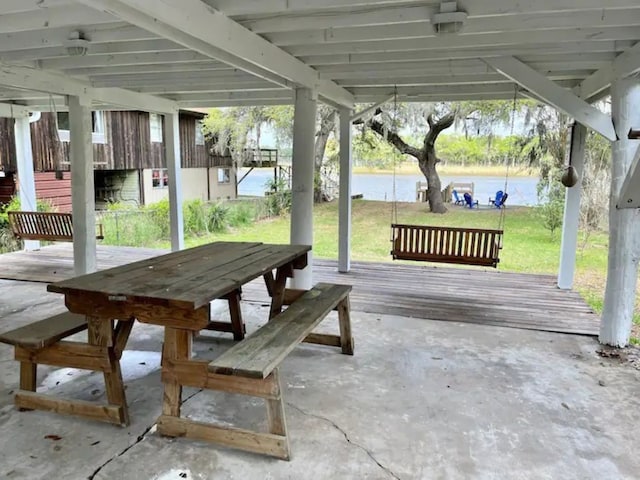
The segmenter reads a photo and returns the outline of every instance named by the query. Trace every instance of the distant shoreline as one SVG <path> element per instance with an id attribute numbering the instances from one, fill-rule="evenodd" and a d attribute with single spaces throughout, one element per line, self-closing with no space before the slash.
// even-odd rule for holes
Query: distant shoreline
<path id="1" fill-rule="evenodd" d="M 506 176 L 507 172 L 507 168 L 502 166 L 470 166 L 466 167 L 458 165 L 443 165 L 438 167 L 438 172 L 440 176 L 467 176 L 472 177 L 485 176 L 489 177 L 502 176 Z M 367 167 L 357 166 L 353 168 L 353 174 L 359 174 L 386 175 L 394 173 L 394 169 L 379 169 Z M 405 164 L 395 169 L 395 175 L 423 175 L 416 164 Z M 536 172 L 517 166 L 519 167 L 510 167 L 508 173 L 510 177 L 524 177 L 537 178 L 538 176 Z"/>

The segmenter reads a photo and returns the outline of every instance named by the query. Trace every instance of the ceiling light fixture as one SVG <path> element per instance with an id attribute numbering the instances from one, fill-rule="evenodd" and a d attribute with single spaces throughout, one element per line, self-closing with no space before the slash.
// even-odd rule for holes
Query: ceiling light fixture
<path id="1" fill-rule="evenodd" d="M 453 1 L 454 2 L 440 2 L 440 12 L 434 15 L 432 21 L 436 33 L 441 34 L 459 33 L 463 27 L 468 15 L 465 11 L 458 11 L 457 2 Z"/>
<path id="2" fill-rule="evenodd" d="M 73 31 L 69 33 L 69 38 L 63 42 L 63 46 L 66 48 L 68 55 L 73 56 L 83 56 L 87 53 L 90 42 L 84 38 L 84 34 L 79 31 Z"/>

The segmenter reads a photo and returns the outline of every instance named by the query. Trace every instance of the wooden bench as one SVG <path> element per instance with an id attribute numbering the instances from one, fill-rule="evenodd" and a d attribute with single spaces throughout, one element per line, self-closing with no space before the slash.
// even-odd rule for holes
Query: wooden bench
<path id="1" fill-rule="evenodd" d="M 265 433 L 194 421 L 164 411 L 158 422 L 158 430 L 161 434 L 174 437 L 182 436 L 217 443 L 225 446 L 289 460 L 290 451 L 285 418 L 284 402 L 277 367 L 295 347 L 303 341 L 340 347 L 344 354 L 353 355 L 354 348 L 350 322 L 349 294 L 351 286 L 320 283 L 310 290 L 291 296 L 297 297 L 285 311 L 277 315 L 258 330 L 211 362 L 194 360 L 182 361 L 163 360 L 163 381 L 184 385 L 264 398 L 266 402 L 269 432 Z M 315 334 L 311 331 L 334 309 L 338 311 L 340 335 Z M 178 404 L 174 411 L 179 412 Z"/>
<path id="2" fill-rule="evenodd" d="M 18 238 L 24 240 L 66 241 L 73 241 L 72 213 L 44 212 L 22 211 L 7 211 L 8 218 L 13 234 Z M 96 239 L 104 239 L 102 224 L 96 224 L 97 233 Z"/>
<path id="3" fill-rule="evenodd" d="M 63 341 L 69 336 L 88 329 L 88 325 L 86 316 L 66 312 L 0 334 L 0 342 L 15 346 L 15 359 L 20 362 L 20 390 L 14 395 L 15 405 L 22 410 L 42 410 L 65 414 L 75 415 L 122 425 L 128 425 L 129 421 L 120 371 L 119 361 L 134 321 L 119 322 L 116 336 L 108 347 L 73 341 Z M 104 372 L 107 395 L 110 404 L 104 405 L 86 401 L 62 399 L 48 395 L 36 393 L 38 364 L 98 371 Z"/>
<path id="4" fill-rule="evenodd" d="M 502 246 L 503 230 L 494 230 L 415 225 L 405 225 L 393 224 L 392 229 L 393 241 L 391 254 L 394 260 L 408 260 L 496 267 L 499 262 L 499 253 Z"/>

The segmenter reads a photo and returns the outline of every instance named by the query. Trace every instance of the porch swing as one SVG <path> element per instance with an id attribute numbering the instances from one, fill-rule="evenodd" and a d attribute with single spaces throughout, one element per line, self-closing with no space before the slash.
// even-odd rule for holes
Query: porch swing
<path id="1" fill-rule="evenodd" d="M 490 267 L 496 268 L 500 260 L 499 255 L 503 245 L 505 209 L 502 205 L 497 229 L 462 228 L 456 227 L 402 224 L 397 222 L 396 179 L 396 164 L 394 160 L 391 236 L 392 248 L 391 253 L 393 260 L 406 260 Z M 511 137 L 514 132 L 515 115 L 517 106 L 517 86 L 514 91 L 514 95 L 511 116 Z M 397 91 L 394 98 L 394 124 L 397 117 Z M 507 192 L 509 169 L 508 163 L 505 177 L 504 192 Z"/>

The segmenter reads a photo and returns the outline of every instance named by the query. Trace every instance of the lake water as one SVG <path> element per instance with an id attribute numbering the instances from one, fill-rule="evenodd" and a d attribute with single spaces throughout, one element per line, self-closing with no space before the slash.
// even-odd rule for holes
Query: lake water
<path id="1" fill-rule="evenodd" d="M 393 174 L 353 174 L 352 194 L 363 194 L 365 200 L 393 201 Z M 489 197 L 493 198 L 497 190 L 504 190 L 505 177 L 481 176 L 442 176 L 441 179 L 443 187 L 451 182 L 474 182 L 475 198 L 479 200 L 481 204 L 487 204 Z M 537 178 L 529 177 L 509 177 L 507 190 L 509 194 L 508 205 L 534 205 L 538 203 L 536 190 Z M 238 186 L 239 195 L 263 196 L 266 182 L 273 178 L 273 169 L 254 169 Z M 424 177 L 420 175 L 396 175 L 396 201 L 415 201 L 415 189 L 417 181 L 424 181 Z M 241 169 L 239 179 L 246 173 L 247 169 Z"/>

